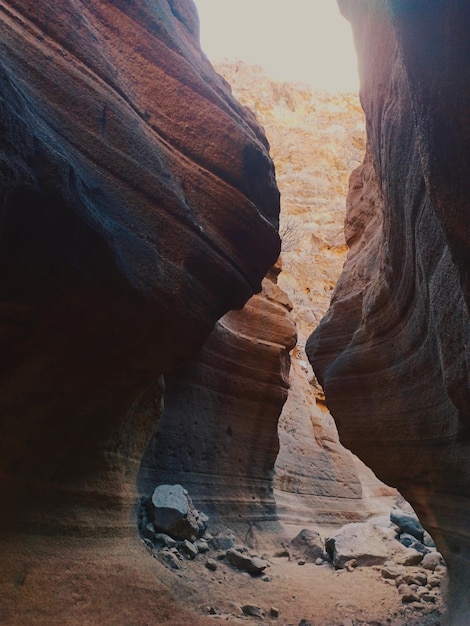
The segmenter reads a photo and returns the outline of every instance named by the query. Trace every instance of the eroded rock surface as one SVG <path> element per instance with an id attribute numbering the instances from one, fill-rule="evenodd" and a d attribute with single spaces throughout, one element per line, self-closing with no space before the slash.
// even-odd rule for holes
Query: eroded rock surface
<path id="1" fill-rule="evenodd" d="M 278 516 L 283 523 L 303 527 L 309 524 L 334 525 L 363 520 L 372 514 L 387 513 L 397 493 L 377 480 L 371 471 L 340 444 L 335 424 L 325 405 L 323 392 L 316 380 L 305 353 L 305 341 L 327 310 L 333 289 L 347 253 L 343 230 L 345 205 L 349 173 L 363 158 L 365 133 L 363 113 L 356 94 L 331 94 L 314 92 L 307 85 L 273 81 L 258 67 L 238 62 L 218 64 L 216 68 L 230 83 L 237 98 L 255 112 L 268 135 L 281 195 L 280 231 L 283 236 L 279 285 L 288 295 L 293 307 L 292 314 L 297 330 L 297 344 L 292 352 L 288 397 L 279 420 L 279 436 L 280 448 L 275 467 L 275 496 Z"/>
<path id="2" fill-rule="evenodd" d="M 365 164 L 352 174 L 345 234 L 351 251 L 333 297 L 331 308 L 308 344 L 307 351 L 326 394 L 327 403 L 337 423 L 342 441 L 365 461 L 384 481 L 397 487 L 415 509 L 424 527 L 432 534 L 449 567 L 453 624 L 469 623 L 468 590 L 458 588 L 470 575 L 469 495 L 469 345 L 468 286 L 470 232 L 468 222 L 470 162 L 468 112 L 469 89 L 468 32 L 470 25 L 470 7 L 463 3 L 340 0 L 340 6 L 353 25 L 360 59 L 361 99 L 365 111 L 369 149 Z"/>
<path id="3" fill-rule="evenodd" d="M 264 138 L 252 115 L 235 102 L 224 82 L 212 70 L 198 48 L 194 33 L 196 17 L 188 23 L 172 13 L 173 4 L 162 1 L 149 8 L 146 3 L 64 3 L 54 12 L 46 2 L 2 3 L 2 199 L 2 267 L 3 356 L 2 407 L 7 445 L 1 458 L 7 473 L 25 482 L 65 482 L 80 471 L 86 449 L 86 464 L 97 462 L 105 439 L 111 451 L 119 454 L 118 442 L 108 442 L 133 397 L 163 371 L 180 362 L 199 345 L 218 317 L 230 308 L 240 306 L 260 286 L 261 278 L 278 253 L 277 235 L 269 222 L 277 224 L 278 196 Z"/>
<path id="4" fill-rule="evenodd" d="M 279 196 L 264 134 L 252 114 L 236 102 L 224 80 L 214 72 L 198 45 L 198 20 L 193 2 L 182 0 L 96 2 L 85 0 L 66 0 L 56 4 L 44 0 L 0 1 L 0 171 L 1 381 L 0 385 L 2 526 L 6 549 L 15 559 L 2 559 L 2 580 L 15 581 L 20 561 L 28 573 L 26 594 L 2 600 L 2 623 L 25 621 L 17 612 L 17 602 L 27 614 L 42 605 L 44 623 L 61 623 L 61 599 L 81 576 L 95 577 L 92 589 L 100 589 L 99 576 L 106 577 L 107 559 L 94 568 L 92 548 L 79 560 L 74 542 L 61 547 L 45 540 L 40 553 L 34 541 L 15 543 L 9 533 L 24 528 L 35 535 L 80 534 L 88 537 L 126 535 L 135 524 L 131 511 L 137 467 L 161 406 L 162 386 L 159 375 L 181 364 L 198 349 L 218 318 L 261 289 L 261 280 L 280 252 L 277 228 Z M 68 618 L 77 623 L 97 622 L 98 604 L 112 607 L 121 622 L 120 592 L 128 581 L 125 571 L 110 578 L 117 584 L 102 587 L 102 599 L 85 590 L 72 608 L 67 605 Z M 48 586 L 55 584 L 48 568 L 64 572 L 57 603 L 47 604 Z M 127 552 L 126 564 L 139 560 L 126 543 L 114 555 Z M 77 567 L 67 575 L 62 558 L 76 559 Z M 148 583 L 133 572 L 132 577 L 144 589 Z"/>
<path id="5" fill-rule="evenodd" d="M 273 492 L 273 468 L 279 448 L 277 422 L 287 395 L 290 358 L 289 352 L 296 340 L 295 326 L 289 315 L 290 304 L 285 295 L 270 278 L 263 281 L 263 292 L 253 297 L 241 311 L 231 311 L 220 320 L 200 351 L 186 366 L 166 377 L 165 408 L 144 456 L 139 476 L 139 487 L 142 493 L 149 493 L 154 485 L 176 480 L 187 488 L 197 506 L 209 514 L 212 524 L 219 520 L 246 533 L 254 532 L 252 524 L 277 520 Z"/>

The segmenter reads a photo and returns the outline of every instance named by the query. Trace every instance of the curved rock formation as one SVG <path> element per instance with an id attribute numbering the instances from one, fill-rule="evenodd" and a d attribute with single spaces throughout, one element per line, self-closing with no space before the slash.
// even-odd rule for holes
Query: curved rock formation
<path id="1" fill-rule="evenodd" d="M 360 61 L 361 99 L 366 115 L 369 149 L 365 164 L 351 176 L 346 234 L 350 252 L 327 315 L 306 346 L 344 443 L 362 458 L 384 481 L 397 487 L 411 503 L 448 561 L 453 624 L 468 624 L 470 610 L 467 589 L 459 591 L 459 584 L 470 576 L 469 489 L 469 330 L 469 233 L 467 211 L 470 200 L 470 132 L 468 122 L 470 9 L 466 3 L 416 2 L 408 3 L 397 0 L 340 0 L 340 6 L 353 25 Z"/>
<path id="2" fill-rule="evenodd" d="M 307 361 L 304 349 L 306 340 L 327 310 L 332 292 L 345 258 L 346 248 L 343 231 L 345 198 L 351 164 L 362 162 L 365 132 L 363 114 L 357 95 L 316 93 L 303 84 L 274 82 L 260 68 L 238 63 L 222 63 L 215 67 L 230 83 L 237 98 L 254 111 L 268 134 L 281 196 L 282 270 L 279 276 L 279 285 L 288 294 L 293 306 L 292 316 L 296 324 L 298 336 L 296 349 L 292 351 L 289 393 L 279 421 L 279 452 L 275 466 L 275 496 L 277 513 L 283 524 L 307 526 L 314 524 L 331 526 L 364 519 L 374 514 L 388 513 L 397 493 L 376 480 L 372 472 L 340 444 L 334 422 L 325 406 L 324 396 Z"/>
<path id="3" fill-rule="evenodd" d="M 277 520 L 272 479 L 274 465 L 279 448 L 277 422 L 287 396 L 290 360 L 289 351 L 295 344 L 295 325 L 289 316 L 290 304 L 278 286 L 268 278 L 263 281 L 263 292 L 253 297 L 241 311 L 231 311 L 220 320 L 199 353 L 180 370 L 166 377 L 164 411 L 144 456 L 139 477 L 141 492 L 148 496 L 156 485 L 177 482 L 186 487 L 197 507 L 210 515 L 211 529 L 220 522 L 242 533 L 255 527 L 264 529 Z"/>
<path id="4" fill-rule="evenodd" d="M 276 460 L 274 484 L 277 513 L 282 523 L 303 528 L 313 525 L 330 527 L 341 526 L 348 522 L 362 521 L 372 516 L 387 514 L 396 499 L 396 492 L 377 480 L 369 469 L 340 444 L 335 424 L 325 405 L 316 399 L 304 368 L 306 362 L 297 356 L 298 347 L 291 362 L 290 385 L 288 397 L 279 420 L 279 435 L 280 451 Z"/>
<path id="5" fill-rule="evenodd" d="M 10 582 L 13 595 L 3 603 L 2 621 L 24 622 L 17 607 L 30 616 L 37 601 L 44 623 L 61 623 L 61 607 L 70 610 L 67 593 L 52 606 L 34 594 L 42 588 L 44 599 L 53 578 L 40 573 L 64 566 L 63 558 L 77 559 L 77 544 L 44 543 L 39 553 L 37 541 L 14 541 L 12 533 L 22 528 L 35 535 L 113 536 L 134 526 L 129 510 L 134 500 L 134 479 L 161 397 L 159 375 L 181 364 L 199 348 L 218 318 L 232 308 L 240 308 L 251 295 L 261 289 L 261 280 L 280 252 L 277 228 L 279 197 L 266 139 L 253 115 L 235 101 L 226 82 L 215 73 L 199 48 L 197 12 L 191 0 L 120 0 L 105 3 L 88 0 L 65 0 L 57 4 L 42 0 L 0 0 L 0 164 L 1 458 L 2 529 L 11 558 L 2 559 L 2 578 Z M 87 572 L 98 588 L 105 561 L 95 568 L 92 549 L 85 568 L 63 576 L 69 581 Z M 101 601 L 119 615 L 121 580 L 106 590 Z M 96 594 L 77 604 L 74 623 L 89 623 Z"/>
<path id="6" fill-rule="evenodd" d="M 49 3 L 21 3 L 22 14 L 15 3 L 2 3 L 2 116 L 4 149 L 2 156 L 2 278 L 3 348 L 2 412 L 8 415 L 4 462 L 7 473 L 23 481 L 65 481 L 79 468 L 84 445 L 89 460 L 98 453 L 132 398 L 159 374 L 191 355 L 226 309 L 240 307 L 260 286 L 261 278 L 276 258 L 279 238 L 268 220 L 277 224 L 278 196 L 266 142 L 253 117 L 231 98 L 228 88 L 203 58 L 188 24 L 172 13 L 175 3 L 160 2 L 151 10 L 146 3 L 65 3 L 52 15 Z M 90 427 L 93 423 L 97 435 L 90 440 Z M 189 11 L 192 5 L 176 3 Z"/>

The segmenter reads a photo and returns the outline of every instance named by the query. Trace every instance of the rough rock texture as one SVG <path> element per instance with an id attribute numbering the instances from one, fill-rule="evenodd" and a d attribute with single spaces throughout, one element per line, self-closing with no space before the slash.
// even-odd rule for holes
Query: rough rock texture
<path id="1" fill-rule="evenodd" d="M 290 560 L 298 560 L 302 559 L 305 562 L 310 562 L 314 563 L 317 559 L 324 559 L 324 542 L 318 532 L 308 529 L 303 529 L 290 541 L 288 551 Z"/>
<path id="2" fill-rule="evenodd" d="M 413 549 L 406 548 L 396 540 L 396 533 L 393 529 L 376 526 L 372 523 L 352 523 L 344 526 L 326 540 L 325 547 L 332 560 L 334 567 L 338 569 L 343 568 L 351 561 L 355 560 L 355 566 L 369 566 L 383 564 L 389 560 L 405 565 L 415 565 L 422 561 L 422 555 Z"/>
<path id="3" fill-rule="evenodd" d="M 156 530 L 168 535 L 172 538 L 180 540 L 188 540 L 193 542 L 200 536 L 199 513 L 194 507 L 187 491 L 180 485 L 161 485 L 155 488 L 147 504 L 148 512 Z"/>
<path id="4" fill-rule="evenodd" d="M 166 377 L 165 408 L 144 456 L 139 476 L 139 489 L 146 495 L 154 485 L 176 480 L 186 487 L 197 507 L 209 514 L 212 526 L 220 519 L 227 525 L 248 533 L 252 524 L 276 520 L 272 478 L 274 465 L 279 448 L 277 422 L 287 395 L 290 358 L 289 351 L 295 343 L 295 326 L 289 316 L 290 304 L 275 282 L 268 278 L 263 281 L 263 292 L 253 297 L 242 310 L 229 312 L 219 321 L 198 355 L 180 370 Z"/>
<path id="5" fill-rule="evenodd" d="M 135 473 L 161 402 L 160 374 L 180 364 L 198 349 L 220 315 L 239 306 L 261 288 L 261 279 L 279 254 L 277 227 L 279 196 L 265 138 L 253 115 L 234 100 L 225 81 L 215 73 L 199 48 L 197 14 L 191 0 L 118 1 L 66 0 L 56 4 L 44 0 L 0 1 L 0 247 L 1 381 L 0 385 L 2 526 L 7 545 L 15 545 L 8 533 L 23 527 L 35 534 L 113 535 L 134 525 L 130 511 L 134 495 Z M 2 558 L 2 578 L 14 580 L 25 546 L 24 569 L 34 557 L 34 545 L 18 542 L 13 564 Z M 7 624 L 17 604 L 30 615 L 34 594 L 2 603 L 2 618 Z M 58 545 L 51 543 L 38 562 L 60 563 L 60 554 L 73 559 L 74 544 L 55 553 Z M 60 593 L 56 604 L 44 608 L 44 623 L 60 623 Z M 77 623 L 86 623 L 94 600 L 77 605 Z M 40 589 L 41 567 L 25 580 Z M 84 567 L 93 576 L 103 568 Z M 118 584 L 109 591 L 120 598 Z M 119 602 L 109 604 L 119 614 Z M 15 612 L 15 623 L 25 621 Z"/>
<path id="6" fill-rule="evenodd" d="M 470 87 L 469 41 L 470 7 L 465 3 L 340 0 L 340 6 L 353 25 L 360 59 L 361 99 L 366 116 L 369 151 L 365 164 L 351 176 L 346 236 L 350 251 L 329 312 L 306 346 L 344 443 L 362 458 L 385 481 L 397 487 L 412 504 L 425 528 L 432 534 L 449 567 L 451 620 L 456 624 L 467 624 L 470 619 L 468 588 L 459 589 L 459 583 L 470 577 L 470 538 L 468 522 L 470 514 L 469 415 L 469 245 L 468 208 L 470 201 L 470 129 L 467 118 Z"/>
<path id="7" fill-rule="evenodd" d="M 345 259 L 346 247 L 343 231 L 345 204 L 350 169 L 362 161 L 365 134 L 363 113 L 356 94 L 335 95 L 315 92 L 301 83 L 281 83 L 273 81 L 258 67 L 237 62 L 219 64 L 215 67 L 230 83 L 237 98 L 253 110 L 265 129 L 269 139 L 281 196 L 280 231 L 282 235 L 282 270 L 279 276 L 279 284 L 292 301 L 292 315 L 297 327 L 297 345 L 291 354 L 290 389 L 279 422 L 279 454 L 276 460 L 274 481 L 277 512 L 283 523 L 303 527 L 310 524 L 337 525 L 366 519 L 370 514 L 388 513 L 397 493 L 379 482 L 369 469 L 340 444 L 335 424 L 325 405 L 323 392 L 316 380 L 304 351 L 305 341 L 327 311 L 332 291 Z"/>
<path id="8" fill-rule="evenodd" d="M 261 575 L 268 565 L 268 563 L 260 558 L 251 556 L 243 553 L 235 549 L 229 549 L 226 554 L 226 558 L 229 563 L 238 569 L 247 572 L 253 576 L 257 576 Z"/>

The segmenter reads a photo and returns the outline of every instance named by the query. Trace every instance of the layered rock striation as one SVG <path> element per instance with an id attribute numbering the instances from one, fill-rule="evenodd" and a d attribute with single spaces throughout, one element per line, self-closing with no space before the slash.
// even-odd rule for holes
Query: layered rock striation
<path id="1" fill-rule="evenodd" d="M 265 278 L 262 293 L 251 298 L 242 311 L 230 311 L 217 324 L 201 350 L 182 368 L 165 377 L 164 410 L 144 455 L 139 475 L 139 488 L 145 496 L 158 484 L 178 482 L 184 485 L 199 508 L 209 514 L 212 529 L 227 524 L 243 536 L 255 528 L 267 530 L 277 518 L 273 489 L 273 469 L 279 449 L 278 419 L 287 396 L 289 381 L 290 351 L 296 340 L 295 326 L 289 314 L 291 304 L 273 280 Z"/>
<path id="2" fill-rule="evenodd" d="M 470 575 L 469 493 L 469 352 L 468 279 L 469 231 L 465 209 L 469 203 L 469 149 L 468 102 L 469 96 L 468 29 L 470 25 L 470 9 L 463 3 L 415 2 L 411 4 L 394 0 L 360 1 L 340 0 L 340 7 L 353 25 L 360 60 L 361 100 L 366 116 L 368 152 L 364 163 L 351 177 L 345 235 L 350 251 L 327 314 L 307 344 L 307 350 L 344 443 L 363 459 L 384 481 L 397 487 L 415 508 L 424 526 L 431 532 L 449 567 L 453 624 L 469 623 L 468 591 L 458 587 Z"/>
<path id="3" fill-rule="evenodd" d="M 279 243 L 276 231 L 279 197 L 266 141 L 253 116 L 233 99 L 225 82 L 212 70 L 197 44 L 197 16 L 191 2 L 121 3 L 65 2 L 56 10 L 47 2 L 5 2 L 1 3 L 2 145 L 1 172 L 2 213 L 1 250 L 2 352 L 3 476 L 15 492 L 33 482 L 39 488 L 66 484 L 98 470 L 106 447 L 108 456 L 124 451 L 114 439 L 117 427 L 127 430 L 125 415 L 132 400 L 163 372 L 179 364 L 199 347 L 217 319 L 231 308 L 239 308 L 261 285 L 261 279 L 278 254 Z"/>
<path id="4" fill-rule="evenodd" d="M 325 405 L 323 392 L 316 380 L 305 354 L 306 339 L 327 311 L 332 292 L 346 256 L 346 245 L 343 231 L 345 199 L 350 169 L 363 160 L 365 131 L 363 113 L 356 94 L 330 94 L 314 91 L 300 83 L 282 83 L 273 81 L 259 67 L 238 62 L 220 64 L 215 67 L 229 81 L 237 98 L 255 112 L 269 138 L 281 196 L 280 230 L 282 237 L 282 268 L 278 283 L 289 296 L 298 334 L 296 348 L 291 352 L 290 389 L 278 423 L 279 447 L 274 478 L 277 513 L 283 524 L 307 526 L 314 524 L 332 526 L 365 519 L 373 514 L 388 513 L 397 493 L 376 480 L 372 472 L 340 444 L 335 424 Z"/>
<path id="5" fill-rule="evenodd" d="M 279 254 L 278 220 L 279 195 L 265 137 L 253 114 L 235 101 L 226 82 L 216 74 L 199 48 L 197 12 L 191 0 L 119 1 L 65 0 L 57 5 L 45 0 L 0 1 L 0 253 L 1 455 L 2 539 L 5 549 L 0 572 L 11 594 L 2 599 L 2 623 L 24 623 L 36 614 L 35 623 L 64 623 L 62 611 L 67 610 L 69 623 L 95 623 L 100 614 L 115 623 L 126 619 L 119 609 L 134 588 L 143 622 L 157 610 L 152 601 L 142 601 L 142 589 L 155 587 L 155 575 L 139 568 L 136 547 L 113 543 L 113 537 L 134 527 L 135 475 L 162 401 L 162 374 L 180 365 L 198 350 L 218 319 L 232 308 L 240 308 L 261 286 L 262 278 Z M 85 538 L 108 537 L 99 547 L 72 541 L 77 534 Z M 43 539 L 60 535 L 64 544 Z M 14 539 L 20 529 L 30 538 Z M 171 606 L 162 594 L 160 607 Z M 184 617 L 181 623 L 198 622 Z"/>

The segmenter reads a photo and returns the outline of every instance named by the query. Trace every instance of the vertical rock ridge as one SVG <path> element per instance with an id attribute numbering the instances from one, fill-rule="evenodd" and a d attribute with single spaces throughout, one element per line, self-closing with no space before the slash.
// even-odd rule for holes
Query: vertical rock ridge
<path id="1" fill-rule="evenodd" d="M 308 355 L 325 390 L 327 403 L 336 421 L 342 441 L 364 460 L 384 481 L 398 488 L 409 500 L 436 541 L 450 568 L 450 623 L 466 624 L 469 616 L 468 597 L 460 582 L 468 576 L 470 565 L 470 537 L 466 529 L 469 515 L 468 412 L 468 339 L 470 328 L 467 305 L 468 227 L 463 208 L 469 204 L 468 130 L 466 121 L 469 90 L 468 33 L 470 13 L 465 3 L 404 3 L 396 1 L 358 2 L 343 0 L 339 5 L 352 22 L 360 60 L 361 100 L 365 112 L 369 150 L 364 164 L 351 178 L 346 226 L 350 252 L 326 316 L 307 344 Z"/>

